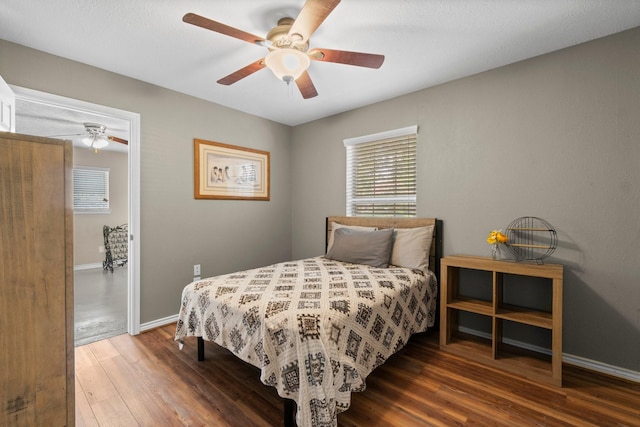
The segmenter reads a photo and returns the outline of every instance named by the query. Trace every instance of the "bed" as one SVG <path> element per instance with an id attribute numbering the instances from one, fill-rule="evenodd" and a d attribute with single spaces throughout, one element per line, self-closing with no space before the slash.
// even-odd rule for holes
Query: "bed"
<path id="1" fill-rule="evenodd" d="M 352 392 L 365 390 L 365 377 L 406 344 L 410 336 L 434 327 L 438 317 L 437 284 L 442 244 L 442 222 L 433 218 L 371 218 L 334 216 L 326 218 L 326 255 L 208 278 L 191 283 L 184 288 L 175 338 L 181 347 L 187 337 L 198 337 L 198 360 L 204 360 L 204 340 L 215 342 L 246 362 L 260 368 L 260 381 L 275 388 L 285 400 L 284 425 L 292 425 L 293 401 L 297 410 L 295 415 L 298 426 L 337 427 L 337 414 L 349 408 Z"/>

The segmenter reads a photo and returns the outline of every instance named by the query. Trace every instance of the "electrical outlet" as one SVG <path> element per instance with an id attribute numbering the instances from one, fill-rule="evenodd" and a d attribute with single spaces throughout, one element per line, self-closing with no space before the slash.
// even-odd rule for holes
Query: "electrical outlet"
<path id="1" fill-rule="evenodd" d="M 199 264 L 195 264 L 193 268 L 193 275 L 196 276 L 200 276 L 201 272 L 201 265 Z"/>
<path id="2" fill-rule="evenodd" d="M 105 251 L 105 247 L 101 245 L 100 247 L 99 245 L 99 250 L 98 248 L 99 253 L 104 253 Z"/>

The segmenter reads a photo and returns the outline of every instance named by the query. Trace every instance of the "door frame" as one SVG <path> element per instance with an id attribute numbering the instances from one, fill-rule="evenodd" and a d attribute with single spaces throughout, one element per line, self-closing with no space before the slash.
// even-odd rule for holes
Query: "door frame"
<path id="1" fill-rule="evenodd" d="M 127 314 L 127 332 L 132 335 L 140 334 L 140 182 L 140 114 L 119 109 L 83 101 L 12 85 L 9 85 L 15 94 L 17 100 L 24 100 L 77 111 L 101 115 L 116 118 L 128 122 L 130 131 L 128 147 L 128 216 L 129 244 L 128 267 Z"/>

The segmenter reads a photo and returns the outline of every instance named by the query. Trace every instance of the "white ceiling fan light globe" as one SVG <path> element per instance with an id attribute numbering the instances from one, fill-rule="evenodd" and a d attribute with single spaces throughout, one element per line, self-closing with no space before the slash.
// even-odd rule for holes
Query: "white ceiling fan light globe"
<path id="1" fill-rule="evenodd" d="M 87 135 L 89 136 L 84 136 L 81 140 L 81 142 L 85 145 L 89 147 L 91 147 L 95 138 L 95 136 L 93 135 Z"/>
<path id="2" fill-rule="evenodd" d="M 308 68 L 310 64 L 310 60 L 306 54 L 300 50 L 289 48 L 282 48 L 270 51 L 265 58 L 265 64 L 274 74 L 279 79 L 289 83 L 299 78 Z"/>
<path id="3" fill-rule="evenodd" d="M 89 135 L 82 138 L 82 143 L 88 147 L 94 149 L 101 149 L 107 146 L 109 142 L 104 136 L 93 134 L 94 135 Z"/>
<path id="4" fill-rule="evenodd" d="M 108 144 L 108 140 L 105 138 L 101 136 L 100 137 L 96 137 L 94 142 L 93 144 L 93 148 L 96 149 L 101 149 L 107 146 Z"/>

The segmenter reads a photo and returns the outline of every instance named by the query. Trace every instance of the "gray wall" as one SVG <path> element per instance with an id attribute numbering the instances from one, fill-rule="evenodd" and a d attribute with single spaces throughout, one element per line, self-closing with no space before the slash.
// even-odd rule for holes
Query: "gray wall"
<path id="1" fill-rule="evenodd" d="M 291 259 L 291 142 L 291 131 L 289 127 L 112 73 L 0 40 L 0 75 L 10 84 L 139 113 L 141 117 L 141 266 L 141 322 L 145 323 L 177 314 L 182 288 L 192 280 L 193 264 L 202 264 L 202 276 L 210 276 Z M 231 201 L 193 200 L 193 137 L 269 151 L 271 155 L 271 201 Z"/>
<path id="2" fill-rule="evenodd" d="M 342 139 L 417 124 L 419 128 L 418 151 L 418 216 L 443 218 L 445 254 L 463 253 L 489 256 L 491 250 L 485 240 L 490 229 L 505 228 L 513 219 L 523 216 L 539 216 L 550 222 L 558 231 L 559 245 L 550 261 L 565 264 L 564 301 L 564 352 L 640 372 L 640 90 L 640 29 L 636 29 L 494 70 L 294 128 L 292 149 L 293 197 L 293 258 L 321 255 L 324 247 L 323 217 L 345 213 L 345 152 Z"/>

